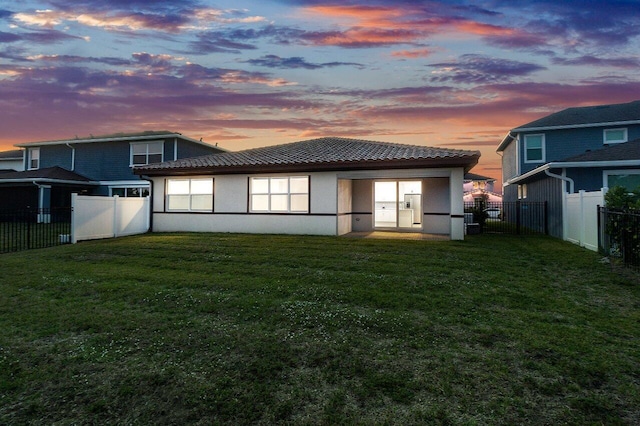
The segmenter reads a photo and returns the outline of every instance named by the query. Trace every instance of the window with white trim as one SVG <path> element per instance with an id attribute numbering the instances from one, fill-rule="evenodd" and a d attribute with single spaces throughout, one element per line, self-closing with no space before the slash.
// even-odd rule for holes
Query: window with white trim
<path id="1" fill-rule="evenodd" d="M 128 198 L 135 197 L 145 197 L 150 195 L 149 187 L 110 187 L 111 196 L 128 197 Z"/>
<path id="2" fill-rule="evenodd" d="M 213 212 L 213 178 L 194 178 L 192 179 L 167 179 L 166 192 L 166 203 L 167 211 L 204 212 Z"/>
<path id="3" fill-rule="evenodd" d="M 524 135 L 525 147 L 525 163 L 539 163 L 545 161 L 545 136 L 546 135 L 541 134 L 530 135 Z"/>
<path id="4" fill-rule="evenodd" d="M 164 142 L 162 141 L 152 141 L 150 142 L 134 142 L 130 144 L 130 166 L 136 166 L 163 162 Z"/>
<path id="5" fill-rule="evenodd" d="M 639 188 L 640 186 L 640 170 L 617 170 L 613 171 L 604 171 L 604 186 L 611 188 L 615 186 L 621 186 L 631 192 Z"/>
<path id="6" fill-rule="evenodd" d="M 32 170 L 39 169 L 40 153 L 40 148 L 38 147 L 36 148 L 29 148 L 27 152 L 28 156 L 27 155 L 28 164 L 27 166 L 28 170 Z"/>
<path id="7" fill-rule="evenodd" d="M 627 133 L 627 128 L 618 128 L 616 129 L 605 129 L 603 132 L 603 144 L 620 143 L 627 142 L 628 138 Z"/>
<path id="8" fill-rule="evenodd" d="M 527 184 L 517 185 L 518 193 L 518 199 L 526 199 L 527 197 Z"/>
<path id="9" fill-rule="evenodd" d="M 250 180 L 250 212 L 256 212 L 285 213 L 308 213 L 309 209 L 309 176 L 285 176 L 283 177 L 252 177 Z"/>

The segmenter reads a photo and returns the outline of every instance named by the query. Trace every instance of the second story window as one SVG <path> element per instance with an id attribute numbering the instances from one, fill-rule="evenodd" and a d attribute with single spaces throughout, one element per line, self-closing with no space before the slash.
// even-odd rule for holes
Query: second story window
<path id="1" fill-rule="evenodd" d="M 534 135 L 525 135 L 524 139 L 525 151 L 525 163 L 531 163 L 535 162 L 537 163 L 545 161 L 545 139 L 544 134 L 536 134 Z"/>
<path id="2" fill-rule="evenodd" d="M 28 170 L 32 170 L 39 169 L 40 161 L 40 148 L 29 148 L 27 152 L 27 160 L 28 164 L 27 165 Z"/>
<path id="3" fill-rule="evenodd" d="M 145 165 L 155 163 L 163 162 L 163 149 L 164 143 L 161 141 L 154 141 L 152 142 L 141 142 L 131 143 L 130 148 L 131 158 L 130 163 L 132 166 Z"/>
<path id="4" fill-rule="evenodd" d="M 616 129 L 605 129 L 603 136 L 603 143 L 605 144 L 616 143 L 620 143 L 627 142 L 627 128 L 618 128 Z"/>

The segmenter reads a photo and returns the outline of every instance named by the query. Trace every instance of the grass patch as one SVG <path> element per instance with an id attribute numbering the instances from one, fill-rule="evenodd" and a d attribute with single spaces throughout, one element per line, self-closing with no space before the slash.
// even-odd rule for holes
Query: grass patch
<path id="1" fill-rule="evenodd" d="M 154 234 L 2 255 L 0 295 L 0 423 L 234 424 L 625 424 L 640 424 L 640 297 L 638 279 L 617 274 L 595 254 L 551 238 L 490 235 L 473 236 L 462 242 L 449 242 L 213 234 Z"/>

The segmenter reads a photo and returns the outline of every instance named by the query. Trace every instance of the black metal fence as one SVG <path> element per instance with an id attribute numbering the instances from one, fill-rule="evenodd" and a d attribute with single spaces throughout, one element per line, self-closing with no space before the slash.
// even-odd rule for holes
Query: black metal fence
<path id="1" fill-rule="evenodd" d="M 612 259 L 620 259 L 626 267 L 640 268 L 640 210 L 631 210 L 609 209 L 605 207 L 598 207 L 598 241 L 599 251 Z"/>
<path id="2" fill-rule="evenodd" d="M 71 208 L 55 208 L 53 209 L 38 209 L 6 210 L 0 209 L 0 253 L 5 253 L 38 248 L 42 248 L 71 243 Z"/>
<path id="3" fill-rule="evenodd" d="M 497 233 L 522 235 L 533 234 L 548 234 L 547 202 L 529 202 L 525 201 L 505 202 L 491 202 L 480 200 L 472 202 L 465 202 L 465 222 L 467 226 L 467 233 Z"/>

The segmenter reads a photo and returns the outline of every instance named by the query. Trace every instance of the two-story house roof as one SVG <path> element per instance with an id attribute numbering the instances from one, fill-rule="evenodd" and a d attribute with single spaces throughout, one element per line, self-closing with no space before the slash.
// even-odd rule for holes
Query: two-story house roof
<path id="1" fill-rule="evenodd" d="M 562 213 L 563 194 L 581 191 L 595 191 L 616 185 L 622 185 L 632 189 L 640 185 L 640 155 L 635 147 L 640 136 L 640 99 L 629 103 L 569 108 L 549 115 L 512 129 L 499 144 L 497 150 L 502 155 L 503 181 L 503 196 L 505 201 L 524 199 L 531 201 L 544 201 L 548 203 L 550 234 L 562 237 L 563 222 Z"/>
<path id="2" fill-rule="evenodd" d="M 22 143 L 14 145 L 21 149 L 22 171 L 0 174 L 0 197 L 3 201 L 2 208 L 14 208 L 37 207 L 43 209 L 69 206 L 71 192 L 93 195 L 145 196 L 151 192 L 150 183 L 133 174 L 133 167 L 166 161 L 224 152 L 225 150 L 171 131 L 149 131 L 138 133 L 123 133 L 101 136 Z"/>

